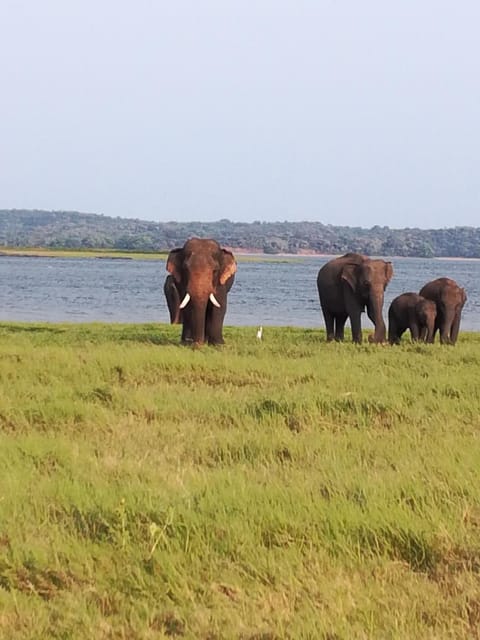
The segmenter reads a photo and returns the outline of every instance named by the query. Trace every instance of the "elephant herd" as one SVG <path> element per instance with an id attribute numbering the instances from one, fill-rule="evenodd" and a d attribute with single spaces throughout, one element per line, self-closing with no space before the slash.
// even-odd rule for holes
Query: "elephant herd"
<path id="1" fill-rule="evenodd" d="M 215 240 L 192 238 L 182 247 L 172 250 L 168 256 L 166 268 L 169 273 L 163 286 L 172 323 L 182 323 L 181 341 L 185 344 L 202 344 L 206 342 L 214 345 L 223 344 L 223 325 L 227 304 L 227 295 L 233 284 L 237 267 L 233 254 L 219 245 Z M 364 309 L 376 328 L 369 338 L 371 342 L 381 343 L 386 341 L 386 329 L 383 317 L 384 292 L 393 275 L 392 262 L 370 258 L 353 252 L 326 262 L 318 273 L 317 284 L 321 308 L 324 316 L 328 341 L 343 340 L 346 320 L 350 319 L 353 342 L 362 342 L 361 315 Z M 391 303 L 388 313 L 388 341 L 392 344 L 399 343 L 403 333 L 409 328 L 412 340 L 433 341 L 438 330 L 441 344 L 455 344 L 458 335 L 462 310 L 466 300 L 466 291 L 449 278 L 439 278 L 424 285 L 419 293 L 409 292 L 397 296 Z"/>
<path id="2" fill-rule="evenodd" d="M 370 338 L 372 342 L 384 342 L 386 338 L 386 329 L 382 313 L 385 290 L 393 275 L 392 263 L 379 259 L 372 259 L 353 252 L 327 262 L 320 270 L 317 280 L 320 303 L 326 324 L 327 340 L 343 340 L 344 326 L 347 318 L 350 318 L 353 342 L 361 342 L 361 314 L 365 309 L 375 328 L 374 334 Z M 436 331 L 440 331 L 440 343 L 445 344 L 455 344 L 458 335 L 462 310 L 467 298 L 464 289 L 459 287 L 454 280 L 444 277 L 431 281 L 423 286 L 419 293 L 409 292 L 397 296 L 391 303 L 388 313 L 388 341 L 392 344 L 399 343 L 403 333 L 409 328 L 413 340 L 420 340 L 433 343 Z"/>

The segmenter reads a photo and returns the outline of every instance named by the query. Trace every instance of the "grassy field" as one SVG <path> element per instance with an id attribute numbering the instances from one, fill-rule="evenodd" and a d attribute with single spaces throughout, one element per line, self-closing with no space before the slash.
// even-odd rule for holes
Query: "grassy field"
<path id="1" fill-rule="evenodd" d="M 168 251 L 151 252 L 113 250 L 103 249 L 60 249 L 34 248 L 0 247 L 0 256 L 28 257 L 35 258 L 39 257 L 54 258 L 83 258 L 112 259 L 145 260 L 166 260 L 168 256 Z M 302 256 L 290 255 L 236 254 L 235 255 L 237 262 L 297 262 L 302 260 Z"/>
<path id="2" fill-rule="evenodd" d="M 41 247 L 35 248 L 29 247 L 25 248 L 9 247 L 2 247 L 0 250 L 0 255 L 11 256 L 29 257 L 70 258 L 104 258 L 127 259 L 158 260 L 166 260 L 169 251 L 157 252 L 126 251 L 102 249 L 49 249 Z"/>
<path id="3" fill-rule="evenodd" d="M 405 343 L 398 347 L 325 343 L 322 331 L 264 327 L 264 342 L 255 341 L 255 328 L 226 328 L 226 347 L 194 350 L 177 346 L 179 328 L 162 325 L 41 325 L 1 323 L 0 328 L 0 467 L 0 638 L 119 639 L 179 638 L 264 640 L 306 638 L 330 640 L 372 638 L 480 638 L 480 334 L 463 334 L 456 348 Z"/>

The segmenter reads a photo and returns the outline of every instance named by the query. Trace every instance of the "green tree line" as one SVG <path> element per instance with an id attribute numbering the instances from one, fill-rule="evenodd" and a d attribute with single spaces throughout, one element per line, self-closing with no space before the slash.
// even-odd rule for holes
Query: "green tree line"
<path id="1" fill-rule="evenodd" d="M 352 251 L 372 255 L 391 255 L 417 257 L 480 257 L 480 227 L 458 227 L 426 230 L 417 228 L 392 229 L 386 226 L 376 226 L 369 228 L 326 225 L 319 222 L 263 222 L 241 223 L 223 219 L 213 222 L 156 222 L 67 211 L 16 210 L 0 210 L 0 247 L 36 247 L 78 249 L 90 248 L 147 251 L 164 251 L 183 244 L 189 236 L 214 237 L 223 245 L 246 250 L 258 251 L 270 254 L 311 252 L 330 254 L 338 254 Z"/>

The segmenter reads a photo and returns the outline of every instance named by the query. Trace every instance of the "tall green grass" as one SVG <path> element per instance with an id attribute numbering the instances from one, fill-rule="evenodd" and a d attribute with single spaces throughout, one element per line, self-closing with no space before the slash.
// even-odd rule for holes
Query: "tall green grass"
<path id="1" fill-rule="evenodd" d="M 285 638 L 476 638 L 480 621 L 480 335 L 464 333 L 455 348 L 408 343 L 393 348 L 374 345 L 326 344 L 322 331 L 265 327 L 263 342 L 255 340 L 255 328 L 226 328 L 226 346 L 194 350 L 178 346 L 179 328 L 162 325 L 42 325 L 2 323 L 0 333 L 0 638 L 239 638 L 251 640 Z"/>

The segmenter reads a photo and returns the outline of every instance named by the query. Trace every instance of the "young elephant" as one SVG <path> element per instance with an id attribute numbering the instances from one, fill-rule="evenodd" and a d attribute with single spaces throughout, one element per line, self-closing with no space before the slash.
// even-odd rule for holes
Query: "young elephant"
<path id="1" fill-rule="evenodd" d="M 392 302 L 389 308 L 388 314 L 389 324 L 388 337 L 390 344 L 396 344 L 400 343 L 401 337 L 406 330 L 409 329 L 413 341 L 422 340 L 430 343 L 434 342 L 435 323 L 437 312 L 436 303 L 412 292 L 407 292 L 396 297 Z"/>
<path id="2" fill-rule="evenodd" d="M 454 345 L 458 337 L 462 310 L 467 298 L 465 290 L 458 285 L 455 281 L 449 278 L 443 277 L 427 283 L 419 292 L 420 295 L 435 302 L 437 309 L 437 315 L 435 325 L 435 332 L 440 329 L 440 342 L 443 344 L 449 344 Z"/>

